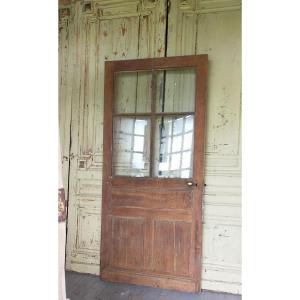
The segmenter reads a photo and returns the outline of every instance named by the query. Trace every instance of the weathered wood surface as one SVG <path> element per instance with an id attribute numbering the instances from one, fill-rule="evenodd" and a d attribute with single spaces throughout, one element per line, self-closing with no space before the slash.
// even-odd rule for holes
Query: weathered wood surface
<path id="1" fill-rule="evenodd" d="M 207 75 L 207 55 L 170 57 L 107 62 L 105 66 L 105 88 L 104 120 L 103 171 L 102 212 L 101 218 L 102 226 L 100 257 L 100 274 L 101 278 L 126 282 L 129 277 L 132 283 L 196 292 L 200 292 L 202 224 L 201 214 L 203 183 L 204 130 L 205 102 Z M 111 163 L 115 152 L 119 151 L 118 147 L 113 146 L 113 152 L 111 146 L 114 140 L 119 138 L 112 129 L 114 115 L 113 110 L 119 105 L 124 106 L 119 101 L 115 102 L 113 78 L 121 71 L 140 70 L 148 70 L 153 71 L 152 84 L 152 90 L 156 91 L 156 84 L 157 72 L 163 68 L 171 69 L 193 66 L 198 77 L 191 78 L 194 83 L 193 89 L 196 96 L 192 99 L 196 126 L 192 131 L 195 131 L 193 151 L 196 155 L 191 159 L 193 166 L 193 173 L 192 178 L 198 184 L 188 187 L 186 178 L 158 178 L 156 174 L 147 174 L 152 178 L 130 177 L 115 177 Z M 156 92 L 152 92 L 151 101 L 152 134 L 148 134 L 149 139 L 148 144 L 154 144 L 155 140 L 153 124 L 157 115 L 156 103 L 159 99 Z M 174 139 L 179 137 L 183 139 L 184 133 L 191 130 L 188 124 L 186 132 L 182 116 L 181 121 L 174 127 Z M 135 131 L 133 123 L 127 122 L 117 129 L 134 137 Z M 125 91 L 127 102 L 136 103 L 136 95 L 130 95 Z M 170 97 L 176 108 L 178 102 L 184 99 Z M 133 142 L 129 142 L 126 154 L 134 149 Z M 130 88 L 137 91 L 138 81 L 134 80 L 135 85 Z M 182 148 L 183 142 L 179 142 L 179 150 L 184 153 Z M 156 163 L 153 155 L 149 165 Z M 189 205 L 183 205 L 186 199 Z M 178 82 L 177 77 L 174 86 Z M 173 282 L 171 286 L 170 277 Z M 172 153 L 171 146 L 169 152 Z M 130 169 L 132 168 L 129 160 Z"/>
<path id="2" fill-rule="evenodd" d="M 60 7 L 60 104 L 60 129 L 63 157 L 63 178 L 65 185 L 70 171 L 68 228 L 66 269 L 82 272 L 99 274 L 100 229 L 102 178 L 103 116 L 104 61 L 164 56 L 167 44 L 167 56 L 198 54 L 209 54 L 209 73 L 207 108 L 205 172 L 205 190 L 203 218 L 203 263 L 202 288 L 235 293 L 241 293 L 241 183 L 240 122 L 241 115 L 240 38 L 240 1 L 232 0 L 225 1 L 171 0 L 167 17 L 165 0 L 110 0 L 88 2 L 74 1 L 64 1 Z M 166 29 L 168 33 L 166 43 Z"/>

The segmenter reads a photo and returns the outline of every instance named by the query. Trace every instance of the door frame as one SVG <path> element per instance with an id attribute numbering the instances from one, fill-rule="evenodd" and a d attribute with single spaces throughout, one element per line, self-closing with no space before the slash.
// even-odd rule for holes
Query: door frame
<path id="1" fill-rule="evenodd" d="M 103 168 L 102 191 L 101 231 L 100 264 L 100 278 L 101 272 L 109 263 L 109 228 L 110 182 L 112 178 L 112 155 L 113 121 L 114 73 L 122 71 L 144 71 L 156 69 L 169 69 L 191 67 L 195 68 L 196 72 L 195 109 L 194 115 L 196 122 L 194 128 L 194 140 L 193 169 L 194 171 L 193 178 L 199 187 L 195 189 L 195 202 L 193 214 L 195 222 L 195 246 L 194 283 L 194 288 L 187 287 L 185 290 L 199 292 L 201 288 L 202 231 L 202 196 L 204 184 L 204 157 L 205 123 L 205 112 L 206 108 L 205 104 L 208 64 L 208 55 L 203 55 L 196 55 L 141 59 L 114 61 L 105 61 L 104 105 L 103 142 Z M 171 181 L 177 179 L 164 179 Z"/>

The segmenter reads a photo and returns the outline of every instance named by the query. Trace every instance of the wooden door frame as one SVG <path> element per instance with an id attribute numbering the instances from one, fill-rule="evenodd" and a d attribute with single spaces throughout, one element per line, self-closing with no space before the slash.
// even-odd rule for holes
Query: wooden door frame
<path id="1" fill-rule="evenodd" d="M 102 191 L 101 231 L 100 268 L 100 277 L 102 271 L 109 263 L 109 207 L 110 201 L 109 197 L 110 181 L 112 177 L 112 152 L 113 124 L 112 120 L 113 114 L 114 76 L 115 72 L 126 71 L 150 71 L 154 69 L 173 69 L 191 67 L 195 68 L 196 73 L 195 110 L 194 115 L 197 122 L 194 127 L 194 147 L 193 170 L 199 170 L 193 173 L 193 177 L 199 188 L 195 189 L 195 198 L 199 201 L 195 201 L 193 207 L 193 211 L 195 223 L 195 255 L 194 274 L 195 286 L 194 291 L 199 291 L 201 288 L 201 267 L 202 245 L 202 195 L 204 183 L 204 145 L 205 123 L 205 105 L 208 62 L 208 55 L 202 55 L 180 56 L 169 57 L 140 59 L 116 61 L 105 61 L 105 68 L 104 103 L 103 145 L 103 168 Z M 163 179 L 171 182 L 177 179 Z M 153 178 L 152 180 L 157 180 L 157 178 Z M 151 180 L 145 178 L 143 180 Z"/>

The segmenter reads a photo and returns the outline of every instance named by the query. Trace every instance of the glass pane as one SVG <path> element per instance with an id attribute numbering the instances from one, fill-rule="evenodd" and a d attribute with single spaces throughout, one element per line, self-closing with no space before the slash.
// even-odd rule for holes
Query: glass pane
<path id="1" fill-rule="evenodd" d="M 180 151 L 182 147 L 182 135 L 175 136 L 175 134 L 172 139 L 172 151 L 175 152 Z"/>
<path id="2" fill-rule="evenodd" d="M 143 71 L 139 72 L 123 72 L 115 73 L 114 92 L 114 113 L 136 113 L 151 112 L 151 102 L 152 88 L 151 84 L 152 76 L 152 71 Z"/>
<path id="3" fill-rule="evenodd" d="M 185 120 L 185 132 L 188 132 L 192 130 L 193 132 L 194 121 L 194 117 L 192 116 L 187 116 Z"/>
<path id="4" fill-rule="evenodd" d="M 113 154 L 112 171 L 113 175 L 128 176 L 141 177 L 150 176 L 149 172 L 150 156 L 150 118 L 143 118 L 115 117 L 113 127 Z"/>
<path id="5" fill-rule="evenodd" d="M 191 162 L 191 151 L 186 151 L 182 153 L 182 166 L 181 164 L 182 169 L 190 168 Z"/>
<path id="6" fill-rule="evenodd" d="M 191 178 L 193 175 L 192 171 L 193 159 L 193 127 L 194 119 L 193 115 L 188 115 L 186 116 L 179 116 L 157 117 L 155 125 L 155 136 L 154 159 L 154 177 L 175 178 Z"/>
<path id="7" fill-rule="evenodd" d="M 185 68 L 183 69 L 178 69 L 164 70 L 158 71 L 154 73 L 156 77 L 154 81 L 156 84 L 156 112 L 194 112 L 195 108 L 195 86 L 196 74 L 195 69 L 191 68 Z"/>
<path id="8" fill-rule="evenodd" d="M 191 149 L 193 138 L 193 132 L 191 132 L 189 133 L 184 135 L 183 150 L 187 150 Z"/>

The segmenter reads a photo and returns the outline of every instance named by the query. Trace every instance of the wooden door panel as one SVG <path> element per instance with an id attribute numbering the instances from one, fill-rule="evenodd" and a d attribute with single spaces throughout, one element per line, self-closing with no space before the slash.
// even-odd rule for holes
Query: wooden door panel
<path id="1" fill-rule="evenodd" d="M 134 269 L 139 269 L 145 264 L 143 263 L 144 257 L 144 220 L 139 218 L 127 218 L 123 217 L 113 216 L 112 219 L 112 232 L 111 263 L 111 267 L 115 268 Z"/>
<path id="2" fill-rule="evenodd" d="M 159 274 L 170 274 L 182 276 L 190 276 L 191 274 L 190 261 L 191 257 L 191 223 L 181 222 L 175 222 L 156 220 L 154 222 L 154 236 L 153 247 L 154 251 L 153 256 L 153 270 Z"/>
<path id="3" fill-rule="evenodd" d="M 177 275 L 186 276 L 190 275 L 191 269 L 190 270 L 191 250 L 191 233 L 192 235 L 191 229 L 192 225 L 191 223 L 181 222 L 176 222 L 175 225 L 175 258 L 174 271 Z"/>
<path id="4" fill-rule="evenodd" d="M 133 189 L 114 187 L 111 193 L 112 197 L 111 204 L 112 226 L 112 247 L 113 259 L 111 263 L 112 268 L 144 269 L 153 273 L 165 275 L 170 274 L 175 274 L 187 277 L 190 273 L 190 249 L 192 213 L 192 190 L 164 190 L 152 189 L 150 193 L 148 189 Z M 147 254 L 144 250 L 144 244 L 151 248 Z"/>
<path id="5" fill-rule="evenodd" d="M 193 190 L 172 190 L 146 189 L 130 189 L 117 187 L 119 188 L 112 188 L 110 213 L 114 216 L 144 218 L 160 220 L 179 221 L 192 222 L 192 204 Z"/>
<path id="6" fill-rule="evenodd" d="M 162 220 L 148 219 L 148 223 L 143 219 L 112 216 L 112 238 L 111 259 L 110 266 L 112 269 L 117 268 L 135 270 L 141 270 L 148 271 L 152 274 L 189 276 L 190 275 L 191 223 L 181 222 L 174 222 L 167 220 Z M 147 247 L 148 251 L 145 251 Z"/>
<path id="7" fill-rule="evenodd" d="M 126 245 L 127 243 L 126 252 L 126 258 L 127 268 L 130 269 L 141 270 L 139 269 L 144 268 L 144 242 L 145 238 L 144 231 L 144 219 L 137 219 L 127 218 L 127 236 Z"/>
<path id="8" fill-rule="evenodd" d="M 153 247 L 154 251 L 153 256 L 153 270 L 159 273 L 170 273 L 170 274 L 174 273 L 174 255 L 175 255 L 174 251 L 175 237 L 174 222 L 167 221 L 155 220 L 154 223 L 154 232 Z"/>
<path id="9" fill-rule="evenodd" d="M 123 218 L 116 217 L 112 217 L 112 239 L 111 243 L 112 243 L 111 261 L 110 263 L 112 267 L 121 268 L 126 268 L 126 246 L 125 248 L 126 242 L 126 227 L 127 219 Z"/>
<path id="10" fill-rule="evenodd" d="M 121 207 L 135 207 L 147 209 L 181 209 L 185 210 L 187 209 L 191 209 L 192 202 L 191 191 L 171 190 L 154 190 L 136 189 L 116 188 L 112 188 L 112 208 Z"/>
<path id="11" fill-rule="evenodd" d="M 112 209 L 112 214 L 115 215 L 125 217 L 139 217 L 155 219 L 160 220 L 179 221 L 188 222 L 192 222 L 193 217 L 191 212 L 186 211 L 182 210 L 180 211 L 160 210 L 148 209 L 133 207 L 122 207 L 120 208 L 116 208 Z"/>

